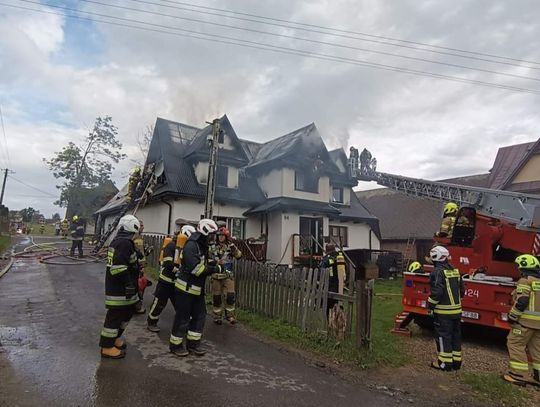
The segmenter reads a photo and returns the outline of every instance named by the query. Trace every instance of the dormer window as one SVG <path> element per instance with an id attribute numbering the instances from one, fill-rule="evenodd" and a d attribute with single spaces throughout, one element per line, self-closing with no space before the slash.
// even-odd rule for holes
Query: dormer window
<path id="1" fill-rule="evenodd" d="M 224 144 L 225 139 L 225 135 L 224 131 L 220 130 L 218 134 L 218 144 Z"/>
<path id="2" fill-rule="evenodd" d="M 297 170 L 295 172 L 295 190 L 313 193 L 318 193 L 318 177 L 313 173 L 309 173 L 305 171 Z"/>
<path id="3" fill-rule="evenodd" d="M 216 180 L 217 186 L 224 187 L 228 187 L 228 168 L 229 167 L 225 166 L 218 165 L 216 169 Z"/>
<path id="4" fill-rule="evenodd" d="M 344 197 L 343 188 L 337 187 L 333 187 L 332 194 L 332 202 L 339 203 L 344 203 Z"/>

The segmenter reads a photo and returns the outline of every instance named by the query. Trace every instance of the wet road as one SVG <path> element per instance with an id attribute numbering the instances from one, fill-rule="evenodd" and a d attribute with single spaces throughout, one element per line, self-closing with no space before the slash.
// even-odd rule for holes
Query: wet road
<path id="1" fill-rule="evenodd" d="M 308 365 L 302 359 L 256 340 L 237 327 L 207 324 L 205 334 L 206 344 L 211 350 L 205 357 L 180 359 L 171 355 L 167 348 L 169 329 L 172 322 L 172 309 L 168 306 L 160 322 L 163 331 L 158 336 L 145 330 L 145 317 L 135 316 L 127 330 L 128 355 L 123 361 L 101 360 L 97 343 L 105 312 L 103 301 L 104 266 L 100 263 L 81 266 L 46 266 L 32 259 L 16 260 L 12 269 L 0 281 L 0 405 L 13 406 L 185 406 L 375 406 L 385 406 L 396 402 L 388 396 L 343 380 L 327 372 Z M 150 291 L 145 299 L 148 303 L 152 297 Z"/>

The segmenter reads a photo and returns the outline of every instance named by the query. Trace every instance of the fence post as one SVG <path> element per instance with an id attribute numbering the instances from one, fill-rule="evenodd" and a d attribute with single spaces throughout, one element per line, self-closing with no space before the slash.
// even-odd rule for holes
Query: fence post
<path id="1" fill-rule="evenodd" d="M 373 282 L 366 282 L 366 280 L 359 280 L 355 282 L 356 294 L 355 300 L 356 310 L 356 345 L 358 348 L 367 347 L 370 351 L 372 346 L 371 341 L 371 331 L 372 309 L 373 287 Z"/>

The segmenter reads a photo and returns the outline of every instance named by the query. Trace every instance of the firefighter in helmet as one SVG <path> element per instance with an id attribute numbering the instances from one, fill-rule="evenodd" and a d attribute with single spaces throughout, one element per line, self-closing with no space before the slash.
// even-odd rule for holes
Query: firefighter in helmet
<path id="1" fill-rule="evenodd" d="M 202 356 L 207 352 L 201 344 L 202 334 L 204 328 L 206 315 L 205 290 L 206 277 L 220 270 L 216 261 L 208 257 L 209 236 L 217 233 L 218 227 L 212 219 L 201 219 L 198 224 L 197 231 L 190 236 L 182 250 L 180 271 L 176 274 L 175 287 L 175 297 L 174 304 L 176 312 L 170 337 L 169 350 L 176 356 L 187 356 L 190 352 L 198 356 Z"/>
<path id="2" fill-rule="evenodd" d="M 65 218 L 61 223 L 61 234 L 63 239 L 66 239 L 68 235 L 69 227 L 69 222 L 67 218 Z"/>
<path id="3" fill-rule="evenodd" d="M 84 230 L 84 226 L 82 220 L 75 214 L 72 219 L 72 223 L 70 227 L 70 232 L 72 239 L 72 245 L 70 251 L 70 256 L 73 257 L 75 253 L 75 249 L 79 250 L 78 251 L 79 258 L 83 258 L 83 250 Z"/>
<path id="4" fill-rule="evenodd" d="M 343 289 L 345 274 L 345 259 L 343 253 L 337 250 L 335 244 L 327 244 L 326 246 L 325 255 L 321 261 L 320 267 L 328 270 L 329 276 L 329 283 L 328 292 L 343 294 Z M 339 304 L 337 299 L 327 298 L 327 316 L 333 308 L 335 304 Z"/>
<path id="5" fill-rule="evenodd" d="M 160 255 L 160 260 L 161 268 L 160 273 L 154 294 L 154 298 L 148 314 L 147 323 L 147 329 L 152 332 L 158 333 L 160 329 L 157 324 L 161 313 L 166 306 L 169 300 L 174 308 L 175 289 L 174 282 L 176 273 L 180 265 L 180 254 L 188 238 L 195 232 L 195 228 L 190 225 L 184 225 L 181 230 L 176 239 L 168 238 L 164 239 L 164 246 Z"/>
<path id="6" fill-rule="evenodd" d="M 140 226 L 139 231 L 134 235 L 133 240 L 135 244 L 136 249 L 138 253 L 140 270 L 139 279 L 138 278 L 139 295 L 140 301 L 136 305 L 136 314 L 144 314 L 146 311 L 143 302 L 144 293 L 146 288 L 152 285 L 152 282 L 146 278 L 144 273 L 147 263 L 146 257 L 150 254 L 152 249 L 146 245 L 145 246 L 144 239 L 142 234 L 144 231 L 144 226 L 142 220 L 139 220 Z"/>
<path id="7" fill-rule="evenodd" d="M 444 206 L 443 213 L 443 218 L 441 223 L 440 230 L 435 235 L 439 237 L 444 237 L 451 238 L 456 220 L 457 213 L 459 208 L 457 204 L 453 202 L 449 202 Z"/>
<path id="8" fill-rule="evenodd" d="M 464 294 L 464 284 L 459 270 L 454 268 L 449 262 L 449 252 L 444 246 L 436 245 L 430 251 L 430 257 L 435 269 L 430 274 L 430 294 L 428 298 L 428 313 L 434 317 L 434 324 L 438 357 L 437 362 L 432 362 L 431 367 L 444 371 L 459 370 L 462 363 L 461 340 L 461 299 Z"/>
<path id="9" fill-rule="evenodd" d="M 513 305 L 508 317 L 511 327 L 507 340 L 507 346 L 509 354 L 509 372 L 502 377 L 507 381 L 519 385 L 533 384 L 540 387 L 540 263 L 537 257 L 530 254 L 519 255 L 515 260 L 521 273 L 521 276 L 513 293 Z M 532 368 L 532 379 L 529 374 L 529 368 Z M 527 348 L 530 356 L 531 364 L 528 359 Z"/>
<path id="10" fill-rule="evenodd" d="M 132 204 L 137 198 L 136 194 L 138 186 L 141 180 L 141 168 L 138 166 L 133 169 L 129 178 L 128 185 L 128 190 L 127 199 L 130 204 Z"/>
<path id="11" fill-rule="evenodd" d="M 105 292 L 106 296 L 105 303 L 107 311 L 100 339 L 101 356 L 105 358 L 119 359 L 124 357 L 126 346 L 124 341 L 121 337 L 135 311 L 135 305 L 139 300 L 137 282 L 139 274 L 138 254 L 133 239 L 134 235 L 139 231 L 140 225 L 138 219 L 132 215 L 124 215 L 119 222 L 119 230 L 109 247 L 107 255 L 107 264 L 105 282 Z"/>
<path id="12" fill-rule="evenodd" d="M 242 253 L 230 239 L 230 231 L 225 227 L 220 227 L 217 233 L 217 240 L 210 248 L 210 256 L 215 258 L 220 267 L 220 272 L 212 275 L 213 314 L 215 323 L 221 325 L 223 321 L 223 302 L 222 298 L 224 294 L 226 295 L 225 306 L 225 319 L 232 324 L 236 324 L 235 313 L 235 284 L 233 276 L 233 259 L 241 259 Z"/>

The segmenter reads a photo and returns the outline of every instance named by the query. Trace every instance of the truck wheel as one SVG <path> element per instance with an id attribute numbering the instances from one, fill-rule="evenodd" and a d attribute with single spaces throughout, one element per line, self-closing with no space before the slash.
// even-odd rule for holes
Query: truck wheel
<path id="1" fill-rule="evenodd" d="M 414 321 L 420 328 L 425 329 L 433 329 L 433 318 L 427 317 L 429 316 L 419 315 L 415 315 L 414 317 Z"/>

